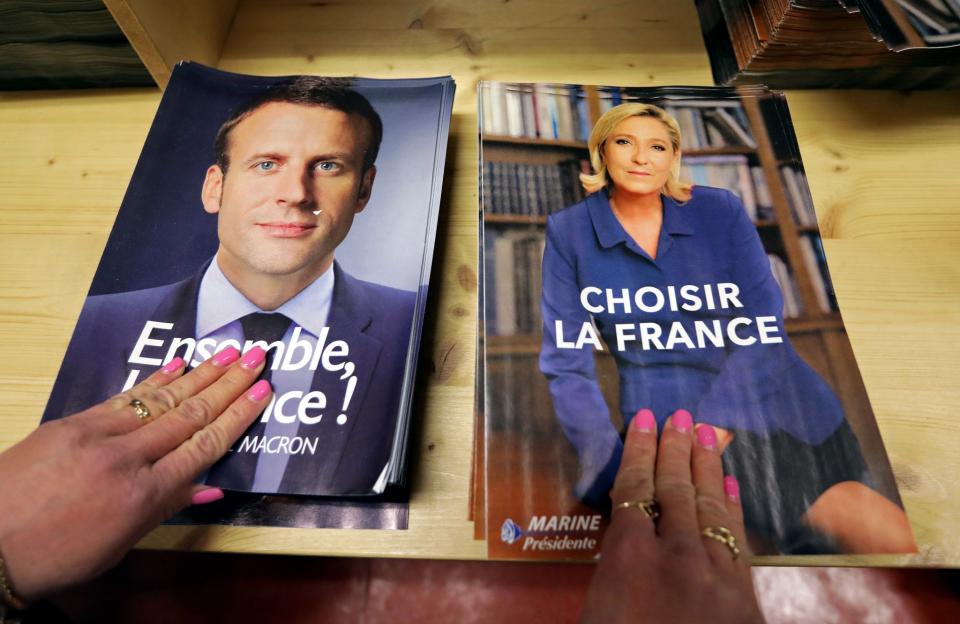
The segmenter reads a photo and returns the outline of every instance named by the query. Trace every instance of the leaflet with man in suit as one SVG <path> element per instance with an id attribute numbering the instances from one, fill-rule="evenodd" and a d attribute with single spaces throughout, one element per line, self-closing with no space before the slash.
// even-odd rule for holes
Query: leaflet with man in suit
<path id="1" fill-rule="evenodd" d="M 230 345 L 242 353 L 258 345 L 268 353 L 265 374 L 275 393 L 262 415 L 203 478 L 205 484 L 240 493 L 339 498 L 327 507 L 353 509 L 351 498 L 381 497 L 403 489 L 408 417 L 431 264 L 454 83 L 450 78 L 399 80 L 242 76 L 183 62 L 173 72 L 112 231 L 43 417 L 44 421 L 70 415 L 124 391 L 178 357 L 193 367 Z M 367 514 L 337 513 L 279 521 L 280 525 L 406 527 L 406 505 L 383 504 L 397 512 Z M 261 495 L 245 507 L 246 523 L 275 523 Z"/>

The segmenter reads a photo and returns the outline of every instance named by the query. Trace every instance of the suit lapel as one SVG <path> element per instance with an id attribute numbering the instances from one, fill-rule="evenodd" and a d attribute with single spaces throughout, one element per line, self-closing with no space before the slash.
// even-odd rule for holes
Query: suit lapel
<path id="1" fill-rule="evenodd" d="M 196 326 L 197 304 L 199 289 L 202 278 L 211 260 L 207 260 L 194 275 L 187 279 L 172 285 L 172 289 L 168 296 L 164 298 L 146 320 L 165 323 L 174 323 L 170 330 L 154 330 L 156 340 L 163 339 L 163 345 L 145 347 L 139 354 L 143 357 L 163 360 L 169 350 L 172 338 L 194 338 Z M 134 344 L 126 344 L 122 350 L 123 366 L 128 369 L 138 365 L 128 364 Z M 138 383 L 160 367 L 158 366 L 141 366 L 141 373 L 138 377 Z"/>
<path id="2" fill-rule="evenodd" d="M 365 333 L 372 320 L 370 307 L 376 303 L 367 301 L 363 290 L 355 284 L 355 280 L 334 263 L 334 289 L 327 323 L 328 331 L 325 346 L 339 340 L 346 343 L 350 351 L 347 360 L 355 365 L 353 376 L 357 381 L 346 410 L 343 406 L 349 379 L 340 379 L 341 373 L 326 371 L 320 365 L 314 375 L 311 390 L 323 392 L 327 399 L 327 407 L 323 421 L 318 426 L 318 430 L 329 444 L 324 457 L 305 455 L 293 456 L 287 467 L 282 486 L 285 490 L 315 489 L 319 485 L 320 491 L 335 491 L 337 481 L 343 477 L 338 467 L 345 459 L 348 473 L 371 469 L 366 466 L 351 466 L 350 436 L 364 413 L 364 404 L 369 402 L 371 382 L 382 347 L 379 340 Z M 338 425 L 337 416 L 346 413 L 346 423 Z M 310 486 L 304 482 L 310 478 Z M 299 431 L 303 435 L 304 427 Z M 323 483 L 317 483 L 318 477 Z"/>

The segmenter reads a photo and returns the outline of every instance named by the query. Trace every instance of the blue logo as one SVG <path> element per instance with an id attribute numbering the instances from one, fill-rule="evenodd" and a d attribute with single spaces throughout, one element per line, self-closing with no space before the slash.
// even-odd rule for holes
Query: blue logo
<path id="1" fill-rule="evenodd" d="M 501 532 L 500 536 L 502 541 L 508 544 L 512 544 L 521 538 L 523 534 L 522 529 L 512 519 L 508 518 L 503 523 L 501 527 Z"/>

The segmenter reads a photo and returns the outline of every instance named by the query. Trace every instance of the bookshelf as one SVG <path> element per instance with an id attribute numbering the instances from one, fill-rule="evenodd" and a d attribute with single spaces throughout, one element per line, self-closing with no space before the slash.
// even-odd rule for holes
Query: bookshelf
<path id="1" fill-rule="evenodd" d="M 784 290 L 788 333 L 799 334 L 836 330 L 843 327 L 834 305 L 823 294 L 832 291 L 827 273 L 804 250 L 803 236 L 819 242 L 819 232 L 799 159 L 783 146 L 773 146 L 760 103 L 752 97 L 739 102 L 718 102 L 715 107 L 701 101 L 666 100 L 660 103 L 681 123 L 686 179 L 728 188 L 741 196 L 766 247 L 782 268 L 776 275 Z M 580 200 L 583 193 L 565 193 L 564 202 L 550 196 L 549 184 L 562 183 L 565 187 L 579 183 L 568 173 L 562 180 L 540 179 L 542 170 L 578 162 L 582 170 L 589 170 L 587 143 L 561 136 L 564 116 L 579 115 L 566 134 L 586 135 L 601 113 L 616 103 L 635 98 L 630 92 L 592 86 L 539 86 L 532 88 L 509 84 L 488 87 L 481 95 L 481 107 L 489 117 L 490 133 L 482 133 L 484 223 L 492 236 L 540 237 L 548 214 Z M 528 344 L 539 340 L 539 331 L 529 336 L 514 336 L 522 353 L 529 353 Z M 554 113 L 549 122 L 525 112 L 536 109 Z M 722 114 L 725 124 L 737 126 L 720 133 L 721 122 L 708 123 Z M 487 270 L 496 275 L 496 261 L 488 263 Z M 503 343 L 495 353 L 509 355 Z M 511 94 L 522 101 L 511 108 Z M 551 112 L 539 98 L 550 98 Z M 499 317 L 492 308 L 487 315 Z M 712 175 L 721 169 L 725 175 Z"/>
<path id="2" fill-rule="evenodd" d="M 467 517 L 470 491 L 476 315 L 477 181 L 476 83 L 480 80 L 634 85 L 711 84 L 710 67 L 692 2 L 626 3 L 609 0 L 516 0 L 510 3 L 377 1 L 320 3 L 295 0 L 269 2 L 105 0 L 159 85 L 177 58 L 193 58 L 228 71 L 268 75 L 307 73 L 391 78 L 453 74 L 458 84 L 435 260 L 416 397 L 410 530 L 372 531 L 163 527 L 143 540 L 144 548 L 322 555 L 482 559 L 487 551 Z M 956 210 L 956 170 L 960 130 L 954 94 L 883 91 L 798 91 L 788 94 L 837 295 L 921 550 L 916 556 L 777 559 L 778 565 L 960 565 L 960 490 L 955 415 L 960 406 L 955 374 L 960 367 L 957 265 L 960 246 L 960 215 Z M 0 449 L 12 445 L 35 427 L 157 105 L 158 89 L 0 94 L 0 127 L 7 164 L 0 172 L 0 296 L 1 385 L 8 399 L 0 426 Z"/>

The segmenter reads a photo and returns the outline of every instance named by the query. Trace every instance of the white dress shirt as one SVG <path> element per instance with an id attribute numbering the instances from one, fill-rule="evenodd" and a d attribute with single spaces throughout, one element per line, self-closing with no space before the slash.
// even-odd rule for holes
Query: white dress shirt
<path id="1" fill-rule="evenodd" d="M 311 352 L 316 348 L 317 340 L 328 320 L 334 285 L 334 272 L 332 267 L 298 294 L 275 310 L 262 310 L 244 296 L 224 275 L 215 257 L 202 278 L 199 290 L 195 336 L 197 340 L 212 338 L 219 346 L 229 339 L 242 346 L 246 340 L 239 320 L 250 313 L 265 312 L 280 313 L 291 319 L 292 323 L 283 337 L 284 344 L 289 344 L 295 327 L 301 327 L 299 340 L 311 342 Z M 280 486 L 289 456 L 283 453 L 261 453 L 257 465 L 252 490 L 265 492 L 276 491 Z M 302 391 L 311 387 L 315 371 L 306 366 L 296 370 L 279 370 L 280 358 L 274 358 L 271 382 L 276 397 L 297 389 Z M 297 435 L 299 420 L 286 424 L 270 418 L 263 435 L 267 438 L 282 435 L 292 437 Z"/>

